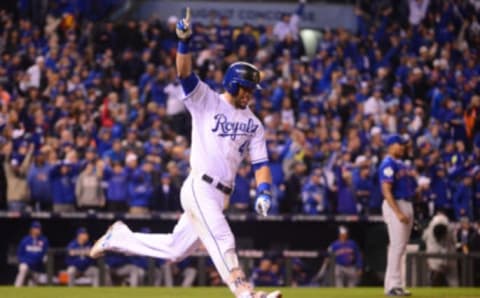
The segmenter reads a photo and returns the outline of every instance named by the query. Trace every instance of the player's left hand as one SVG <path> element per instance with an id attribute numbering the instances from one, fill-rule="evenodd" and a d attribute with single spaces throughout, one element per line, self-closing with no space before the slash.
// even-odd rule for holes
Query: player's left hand
<path id="1" fill-rule="evenodd" d="M 257 196 L 255 203 L 255 210 L 257 213 L 258 214 L 264 216 L 264 217 L 267 216 L 269 208 L 270 208 L 271 204 L 271 196 L 270 196 L 267 194 L 261 194 Z"/>
<path id="2" fill-rule="evenodd" d="M 176 32 L 177 36 L 180 40 L 187 41 L 189 40 L 192 34 L 191 21 L 191 16 L 190 7 L 186 7 L 186 14 L 185 18 L 178 21 L 176 25 Z"/>

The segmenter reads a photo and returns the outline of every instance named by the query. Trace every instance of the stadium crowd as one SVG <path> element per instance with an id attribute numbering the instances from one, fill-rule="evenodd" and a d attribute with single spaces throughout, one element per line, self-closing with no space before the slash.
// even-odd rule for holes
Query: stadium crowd
<path id="1" fill-rule="evenodd" d="M 193 45 L 196 72 L 213 89 L 221 91 L 223 71 L 231 62 L 243 60 L 255 63 L 263 73 L 263 90 L 257 92 L 251 107 L 264 123 L 275 189 L 272 213 L 339 214 L 379 214 L 381 202 L 377 168 L 385 152 L 384 139 L 396 132 L 409 140 L 406 158 L 415 177 L 408 186 L 416 189 L 415 216 L 420 220 L 428 220 L 436 210 L 443 210 L 454 220 L 464 217 L 480 219 L 480 40 L 479 6 L 472 1 L 417 0 L 405 1 L 358 1 L 356 8 L 358 31 L 350 32 L 341 28 L 323 29 L 314 56 L 307 56 L 299 33 L 299 21 L 307 3 L 300 2 L 297 11 L 285 15 L 275 25 L 232 27 L 226 17 L 219 16 L 207 24 L 194 23 Z M 58 4 L 40 17 L 24 7 L 16 17 L 4 11 L 0 12 L 0 116 L 3 171 L 0 175 L 2 199 L 9 211 L 48 210 L 63 212 L 94 209 L 143 214 L 153 211 L 179 211 L 179 189 L 188 169 L 190 119 L 181 101 L 182 92 L 176 77 L 174 62 L 177 41 L 175 34 L 176 17 L 124 22 L 100 21 L 68 1 L 49 1 Z M 229 208 L 233 212 L 250 212 L 252 203 L 252 170 L 246 162 L 239 170 Z"/>

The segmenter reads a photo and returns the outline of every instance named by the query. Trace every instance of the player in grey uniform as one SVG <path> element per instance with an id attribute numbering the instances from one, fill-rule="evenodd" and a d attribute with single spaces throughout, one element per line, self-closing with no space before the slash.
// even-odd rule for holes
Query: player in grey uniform
<path id="1" fill-rule="evenodd" d="M 150 234 L 134 233 L 123 223 L 117 222 L 97 242 L 92 249 L 91 256 L 98 257 L 106 251 L 114 251 L 147 256 L 173 261 L 182 260 L 196 250 L 201 243 L 205 246 L 223 280 L 235 296 L 241 298 L 265 297 L 270 298 L 281 297 L 279 290 L 268 294 L 264 292 L 254 292 L 252 284 L 248 283 L 238 261 L 233 234 L 223 213 L 225 199 L 231 194 L 234 180 L 240 163 L 248 155 L 254 169 L 258 195 L 255 202 L 255 209 L 261 216 L 266 216 L 271 203 L 271 174 L 269 168 L 263 124 L 258 120 L 247 106 L 255 89 L 259 88 L 260 74 L 256 67 L 246 62 L 238 62 L 230 65 L 225 74 L 224 81 L 225 93 L 219 94 L 212 90 L 192 72 L 192 59 L 188 47 L 188 41 L 192 34 L 189 9 L 187 7 L 187 17 L 177 23 L 177 34 L 180 39 L 176 59 L 177 72 L 185 94 L 184 103 L 192 117 L 192 138 L 190 162 L 191 170 L 181 189 L 181 202 L 184 212 L 171 234 Z"/>

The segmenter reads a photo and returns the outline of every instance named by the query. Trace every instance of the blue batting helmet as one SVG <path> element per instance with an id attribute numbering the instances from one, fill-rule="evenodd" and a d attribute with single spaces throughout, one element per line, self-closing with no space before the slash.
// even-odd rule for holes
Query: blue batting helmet
<path id="1" fill-rule="evenodd" d="M 235 95 L 238 93 L 240 87 L 251 89 L 262 89 L 259 84 L 260 80 L 260 73 L 257 68 L 253 65 L 249 63 L 245 62 L 237 62 L 230 65 L 227 70 L 225 74 L 223 83 L 224 87 L 230 94 Z"/>

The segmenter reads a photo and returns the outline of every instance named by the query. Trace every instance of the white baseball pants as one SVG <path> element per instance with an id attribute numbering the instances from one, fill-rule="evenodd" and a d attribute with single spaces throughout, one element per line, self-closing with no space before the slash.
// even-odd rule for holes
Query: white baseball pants
<path id="1" fill-rule="evenodd" d="M 402 279 L 401 265 L 401 261 L 406 249 L 406 246 L 409 240 L 413 223 L 413 208 L 412 203 L 402 200 L 398 200 L 397 203 L 400 209 L 409 219 L 409 223 L 405 224 L 399 221 L 397 217 L 386 200 L 384 200 L 382 207 L 383 215 L 385 223 L 386 223 L 389 237 L 389 241 L 387 263 L 384 286 L 385 294 L 393 288 L 402 288 L 406 285 Z"/>
<path id="2" fill-rule="evenodd" d="M 227 283 L 229 279 L 231 270 L 229 262 L 225 256 L 226 252 L 235 249 L 234 237 L 223 213 L 225 194 L 203 181 L 197 176 L 190 175 L 185 181 L 181 190 L 181 202 L 184 212 L 175 227 L 171 234 L 152 234 L 134 233 L 125 226 L 113 231 L 108 243 L 109 249 L 120 252 L 157 258 L 174 261 L 180 261 L 188 256 L 197 249 L 201 243 L 205 246 L 223 280 Z"/>

